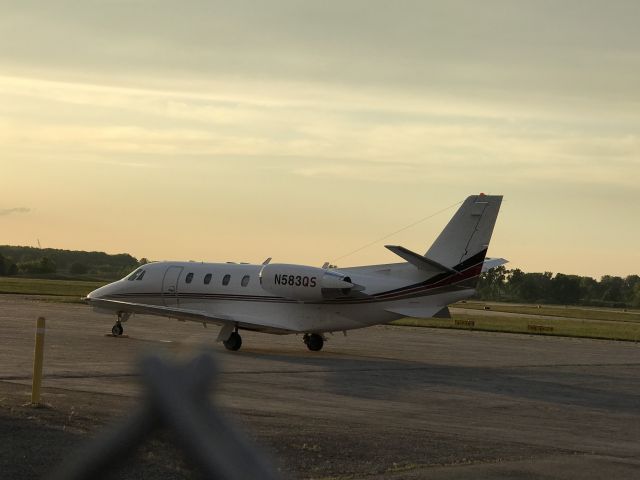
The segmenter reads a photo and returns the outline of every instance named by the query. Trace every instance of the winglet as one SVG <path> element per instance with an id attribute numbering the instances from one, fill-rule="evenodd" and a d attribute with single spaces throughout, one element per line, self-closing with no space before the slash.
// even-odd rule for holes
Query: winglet
<path id="1" fill-rule="evenodd" d="M 434 270 L 446 273 L 458 273 L 456 271 L 437 262 L 417 253 L 411 251 L 401 246 L 384 245 L 386 248 L 415 266 L 419 269 L 433 272 Z"/>

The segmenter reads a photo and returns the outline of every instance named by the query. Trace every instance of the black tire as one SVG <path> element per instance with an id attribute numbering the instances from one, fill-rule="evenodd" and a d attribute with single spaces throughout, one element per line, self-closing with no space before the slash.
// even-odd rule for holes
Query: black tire
<path id="1" fill-rule="evenodd" d="M 120 323 L 116 323 L 112 328 L 112 332 L 113 336 L 121 336 L 123 333 L 123 328 L 121 324 Z"/>
<path id="2" fill-rule="evenodd" d="M 226 349 L 230 350 L 231 351 L 236 351 L 240 349 L 242 344 L 242 340 L 240 334 L 237 332 L 233 332 L 227 340 L 223 342 Z"/>
<path id="3" fill-rule="evenodd" d="M 311 334 L 306 337 L 305 343 L 310 351 L 320 351 L 323 347 L 324 341 L 322 336 L 317 334 Z"/>

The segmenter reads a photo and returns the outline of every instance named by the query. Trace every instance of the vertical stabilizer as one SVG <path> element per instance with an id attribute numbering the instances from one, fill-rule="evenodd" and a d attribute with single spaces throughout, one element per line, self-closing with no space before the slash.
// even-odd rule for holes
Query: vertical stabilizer
<path id="1" fill-rule="evenodd" d="M 426 253 L 426 257 L 447 267 L 454 268 L 472 257 L 478 255 L 478 264 L 483 261 L 489 244 L 503 196 L 481 194 L 468 197 Z"/>

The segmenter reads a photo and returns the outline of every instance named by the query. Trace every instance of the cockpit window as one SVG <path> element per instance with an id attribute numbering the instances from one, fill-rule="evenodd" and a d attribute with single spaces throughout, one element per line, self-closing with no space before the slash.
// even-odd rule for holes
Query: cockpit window
<path id="1" fill-rule="evenodd" d="M 188 273 L 185 279 L 185 281 L 187 284 L 192 282 L 194 275 L 194 273 Z"/>
<path id="2" fill-rule="evenodd" d="M 136 280 L 141 281 L 144 276 L 146 272 L 145 270 L 142 270 L 137 277 Z"/>
<path id="3" fill-rule="evenodd" d="M 205 275 L 204 280 L 204 284 L 207 285 L 211 282 L 212 276 L 212 275 L 213 274 L 209 273 Z"/>
<path id="4" fill-rule="evenodd" d="M 138 275 L 139 274 L 144 271 L 142 269 L 138 269 L 128 277 L 128 281 L 132 281 L 135 280 Z"/>

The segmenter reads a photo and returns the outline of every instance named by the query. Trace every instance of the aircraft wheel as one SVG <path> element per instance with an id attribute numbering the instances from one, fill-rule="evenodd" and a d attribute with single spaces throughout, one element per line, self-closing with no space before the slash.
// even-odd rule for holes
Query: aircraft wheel
<path id="1" fill-rule="evenodd" d="M 227 340 L 223 342 L 226 349 L 230 350 L 231 351 L 235 351 L 239 350 L 242 344 L 242 340 L 240 334 L 237 332 L 233 332 Z"/>
<path id="2" fill-rule="evenodd" d="M 309 334 L 304 336 L 304 341 L 310 351 L 319 351 L 322 349 L 324 342 L 323 336 L 316 334 Z"/>
<path id="3" fill-rule="evenodd" d="M 122 325 L 118 322 L 112 327 L 112 332 L 113 336 L 121 336 L 123 333 L 123 329 Z"/>

